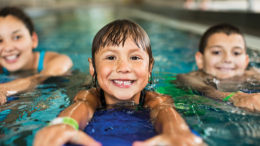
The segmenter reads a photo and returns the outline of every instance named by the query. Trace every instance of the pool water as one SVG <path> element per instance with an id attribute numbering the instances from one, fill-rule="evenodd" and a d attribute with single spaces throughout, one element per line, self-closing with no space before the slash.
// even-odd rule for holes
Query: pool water
<path id="1" fill-rule="evenodd" d="M 127 9 L 122 10 L 117 8 L 96 6 L 92 7 L 79 8 L 47 13 L 47 14 L 33 19 L 38 33 L 40 42 L 37 50 L 55 51 L 66 54 L 72 58 L 74 65 L 71 75 L 61 77 L 51 78 L 40 85 L 34 90 L 11 97 L 8 103 L 0 107 L 0 145 L 32 145 L 34 136 L 39 129 L 43 127 L 60 113 L 65 108 L 70 105 L 74 96 L 79 90 L 87 88 L 83 86 L 88 75 L 88 63 L 87 58 L 91 56 L 91 42 L 96 32 L 103 26 L 114 19 L 121 18 L 128 18 L 140 24 L 147 32 L 150 37 L 155 63 L 153 70 L 153 83 L 146 88 L 151 88 L 159 92 L 171 95 L 174 99 L 176 108 L 182 115 L 189 125 L 191 129 L 195 130 L 204 140 L 208 145 L 217 146 L 221 145 L 225 146 L 234 145 L 259 145 L 260 141 L 260 115 L 257 113 L 252 113 L 235 107 L 229 104 L 197 95 L 190 91 L 185 91 L 176 87 L 172 82 L 178 73 L 186 73 L 196 69 L 194 57 L 198 44 L 199 36 L 189 32 L 182 31 L 154 22 L 128 15 Z M 110 115 L 119 114 L 123 117 L 131 117 L 140 119 L 139 112 L 136 113 L 130 110 L 116 111 L 103 111 L 96 113 L 93 120 L 102 125 L 102 118 L 111 119 Z M 136 132 L 145 132 L 144 137 L 139 137 L 145 139 L 151 136 L 154 131 L 149 120 L 144 116 L 140 125 L 128 121 L 128 126 L 140 126 L 141 131 Z M 106 132 L 101 133 L 105 145 L 113 144 L 113 139 L 117 141 L 116 144 L 124 145 L 126 141 L 115 136 L 110 142 L 106 136 L 110 136 L 109 132 L 116 133 L 113 125 L 105 129 Z M 89 132 L 98 137 L 95 122 L 87 128 Z M 1 74 L 0 81 L 3 82 L 16 77 L 8 77 Z M 256 51 L 251 51 L 251 57 L 257 58 L 260 53 Z M 257 66 L 257 61 L 251 64 Z M 113 124 L 109 122 L 105 124 Z M 131 139 L 131 142 L 135 139 Z"/>

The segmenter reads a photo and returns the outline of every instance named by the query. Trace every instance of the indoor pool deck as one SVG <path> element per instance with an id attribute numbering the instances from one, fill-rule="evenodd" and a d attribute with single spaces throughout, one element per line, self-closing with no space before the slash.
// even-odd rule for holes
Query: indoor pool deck
<path id="1" fill-rule="evenodd" d="M 260 32 L 259 28 L 260 24 L 260 13 L 247 12 L 237 11 L 211 11 L 193 10 L 189 10 L 181 8 L 177 8 L 172 6 L 162 5 L 156 5 L 151 2 L 146 4 L 145 2 L 140 4 L 132 5 L 132 8 L 136 9 L 144 14 L 148 17 L 152 17 L 153 20 L 157 19 L 156 20 L 169 25 L 173 25 L 175 27 L 186 30 L 191 31 L 198 34 L 202 34 L 209 26 L 219 23 L 229 23 L 237 26 L 244 32 L 248 48 L 260 50 Z"/>
<path id="2" fill-rule="evenodd" d="M 122 1 L 118 0 L 113 2 L 105 2 L 83 1 L 76 1 L 56 2 L 52 2 L 53 4 L 49 5 L 40 3 L 33 6 L 28 5 L 23 7 L 28 7 L 32 11 L 31 15 L 40 15 L 41 13 L 40 9 L 58 10 L 71 9 L 79 7 L 86 7 L 97 6 L 114 7 L 117 9 L 124 8 L 128 8 L 132 13 L 128 15 L 133 15 L 161 23 L 168 26 L 183 30 L 192 32 L 200 35 L 210 26 L 219 23 L 224 23 L 222 22 L 230 23 L 239 27 L 245 35 L 247 46 L 252 49 L 260 50 L 260 32 L 259 28 L 260 24 L 260 13 L 247 12 L 243 11 L 209 11 L 205 11 L 193 9 L 194 10 L 189 10 L 175 7 L 171 5 L 166 5 L 162 4 L 160 5 L 152 1 L 145 1 L 138 3 L 134 3 L 130 1 Z"/>

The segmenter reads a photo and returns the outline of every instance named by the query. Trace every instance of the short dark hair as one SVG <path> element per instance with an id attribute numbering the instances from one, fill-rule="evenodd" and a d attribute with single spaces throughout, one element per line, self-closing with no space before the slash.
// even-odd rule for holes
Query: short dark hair
<path id="1" fill-rule="evenodd" d="M 224 23 L 220 23 L 222 24 L 218 24 L 211 27 L 207 29 L 205 33 L 202 36 L 200 40 L 199 47 L 199 51 L 203 54 L 207 45 L 209 37 L 216 33 L 224 33 L 228 35 L 234 34 L 238 34 L 242 36 L 244 40 L 244 38 L 243 35 L 239 29 L 239 28 L 236 27 L 230 24 Z M 245 43 L 245 40 L 244 41 Z"/>
<path id="2" fill-rule="evenodd" d="M 27 28 L 29 31 L 29 32 L 31 36 L 34 31 L 34 26 L 31 19 L 30 18 L 23 10 L 17 7 L 5 7 L 1 9 L 0 12 L 0 17 L 5 17 L 9 15 L 11 15 L 15 17 L 24 23 Z"/>
<path id="3" fill-rule="evenodd" d="M 152 54 L 151 46 L 150 44 L 150 40 L 147 34 L 142 28 L 142 27 L 135 23 L 129 20 L 116 20 L 106 25 L 98 31 L 93 40 L 92 47 L 92 61 L 94 69 L 95 69 L 95 53 L 97 53 L 100 49 L 105 47 L 106 46 L 117 46 L 121 45 L 124 46 L 125 42 L 128 38 L 132 39 L 139 48 L 146 50 L 149 56 L 149 64 L 153 63 L 154 61 Z M 96 69 L 94 73 L 94 79 L 96 76 Z"/>

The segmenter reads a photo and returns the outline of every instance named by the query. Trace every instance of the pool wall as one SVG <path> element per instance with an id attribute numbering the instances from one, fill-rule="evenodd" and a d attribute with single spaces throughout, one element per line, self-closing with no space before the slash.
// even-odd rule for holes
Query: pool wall
<path id="1" fill-rule="evenodd" d="M 163 5 L 156 5 L 151 2 L 150 3 L 144 2 L 146 3 L 132 5 L 132 7 L 140 10 L 158 15 L 180 22 L 190 23 L 190 27 L 191 26 L 195 24 L 201 26 L 198 28 L 194 27 L 194 32 L 197 33 L 203 33 L 205 29 L 212 25 L 219 23 L 229 23 L 234 25 L 240 28 L 243 33 L 245 33 L 246 43 L 247 41 L 247 46 L 252 49 L 255 49 L 260 50 L 260 32 L 259 28 L 260 24 L 260 13 L 247 12 L 243 11 L 214 11 L 206 10 L 208 11 L 198 10 L 188 10 L 186 9 Z M 197 30 L 199 29 L 200 31 Z"/>

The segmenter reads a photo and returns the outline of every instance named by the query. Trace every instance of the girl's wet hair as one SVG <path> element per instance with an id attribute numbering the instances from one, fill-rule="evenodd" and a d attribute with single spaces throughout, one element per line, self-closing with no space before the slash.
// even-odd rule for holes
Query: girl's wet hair
<path id="1" fill-rule="evenodd" d="M 94 75 L 95 82 L 96 82 L 96 78 L 95 59 L 95 54 L 101 49 L 107 46 L 120 46 L 121 44 L 123 47 L 127 39 L 132 39 L 135 43 L 140 49 L 146 50 L 149 56 L 149 64 L 153 63 L 154 61 L 152 54 L 151 46 L 150 44 L 150 40 L 147 34 L 142 28 L 142 27 L 135 23 L 129 20 L 116 20 L 112 22 L 103 27 L 95 36 L 92 45 L 92 60 L 93 66 L 95 70 Z"/>
<path id="2" fill-rule="evenodd" d="M 200 40 L 199 47 L 199 51 L 203 54 L 207 45 L 209 37 L 216 33 L 225 33 L 226 35 L 237 34 L 241 35 L 243 38 L 244 39 L 243 35 L 239 29 L 239 28 L 236 27 L 230 24 L 224 23 L 220 24 L 218 24 L 211 27 L 203 34 Z M 245 43 L 245 40 L 244 41 Z"/>
<path id="3" fill-rule="evenodd" d="M 21 9 L 17 7 L 5 7 L 1 9 L 0 12 L 0 17 L 7 17 L 9 15 L 13 16 L 20 20 L 21 21 L 22 21 L 29 31 L 29 32 L 31 36 L 34 31 L 34 26 L 32 22 L 32 21 L 29 16 L 25 14 L 25 12 Z"/>

